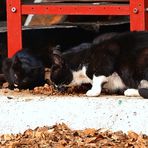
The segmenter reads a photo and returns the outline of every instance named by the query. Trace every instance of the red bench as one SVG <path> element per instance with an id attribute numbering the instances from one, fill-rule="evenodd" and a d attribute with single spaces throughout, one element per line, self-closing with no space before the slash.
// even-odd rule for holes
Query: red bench
<path id="1" fill-rule="evenodd" d="M 119 3 L 115 5 L 110 4 L 106 5 L 100 5 L 89 3 L 84 3 L 79 4 L 75 3 L 51 3 L 51 2 L 47 4 L 43 3 L 39 4 L 25 4 L 21 3 L 21 0 L 7 0 L 7 21 L 8 41 L 8 57 L 10 57 L 17 51 L 22 48 L 22 26 L 21 19 L 22 15 L 29 14 L 46 14 L 77 15 L 125 15 L 130 16 L 130 27 L 131 31 L 135 30 L 139 31 L 140 30 L 148 30 L 148 0 L 130 0 L 130 2 L 126 4 Z M 128 1 L 126 0 L 115 0 L 118 1 Z M 110 0 L 105 0 L 108 1 Z"/>

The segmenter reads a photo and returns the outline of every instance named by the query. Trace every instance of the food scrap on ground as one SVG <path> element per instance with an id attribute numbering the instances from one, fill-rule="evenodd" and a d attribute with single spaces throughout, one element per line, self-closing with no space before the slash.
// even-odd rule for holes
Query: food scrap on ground
<path id="1" fill-rule="evenodd" d="M 62 87 L 64 88 L 56 89 L 53 85 L 45 84 L 44 86 L 40 86 L 36 87 L 32 90 L 27 89 L 25 90 L 21 90 L 17 88 L 16 88 L 13 90 L 8 89 L 8 84 L 6 83 L 4 83 L 2 89 L 0 90 L 2 93 L 15 95 L 16 94 L 20 94 L 18 93 L 25 94 L 41 95 L 48 95 L 46 96 L 53 95 L 78 95 L 82 96 L 80 95 L 85 95 L 86 91 L 91 87 L 90 84 L 83 84 L 80 86 L 78 86 L 66 88 Z"/>

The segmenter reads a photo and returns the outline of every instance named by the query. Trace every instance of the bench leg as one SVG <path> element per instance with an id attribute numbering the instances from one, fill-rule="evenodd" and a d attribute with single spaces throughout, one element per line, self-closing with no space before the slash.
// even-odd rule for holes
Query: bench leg
<path id="1" fill-rule="evenodd" d="M 131 25 L 130 30 L 132 31 L 136 30 L 137 31 L 148 30 L 148 0 L 130 0 L 130 27 Z"/>
<path id="2" fill-rule="evenodd" d="M 16 52 L 22 48 L 22 32 L 21 15 L 21 0 L 7 0 L 7 35 L 8 53 L 8 57 L 12 57 Z"/>

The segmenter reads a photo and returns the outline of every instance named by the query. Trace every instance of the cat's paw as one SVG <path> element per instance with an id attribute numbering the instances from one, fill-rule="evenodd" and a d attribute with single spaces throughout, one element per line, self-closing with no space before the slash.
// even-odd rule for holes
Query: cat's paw
<path id="1" fill-rule="evenodd" d="M 95 90 L 89 90 L 86 92 L 86 96 L 93 97 L 99 96 L 100 94 L 101 93 Z"/>
<path id="2" fill-rule="evenodd" d="M 135 97 L 140 96 L 138 90 L 136 89 L 128 89 L 124 91 L 124 95 L 128 97 Z"/>

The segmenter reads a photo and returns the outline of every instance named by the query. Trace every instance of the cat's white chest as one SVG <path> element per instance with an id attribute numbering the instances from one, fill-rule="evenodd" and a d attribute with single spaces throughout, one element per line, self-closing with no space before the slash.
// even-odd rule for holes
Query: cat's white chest
<path id="1" fill-rule="evenodd" d="M 92 81 L 88 76 L 87 78 L 86 71 L 87 67 L 85 66 L 83 66 L 82 69 L 78 70 L 79 71 L 74 71 L 72 72 L 73 76 L 73 80 L 72 81 L 69 85 L 70 86 L 75 86 L 80 85 L 86 83 L 92 83 Z"/>

